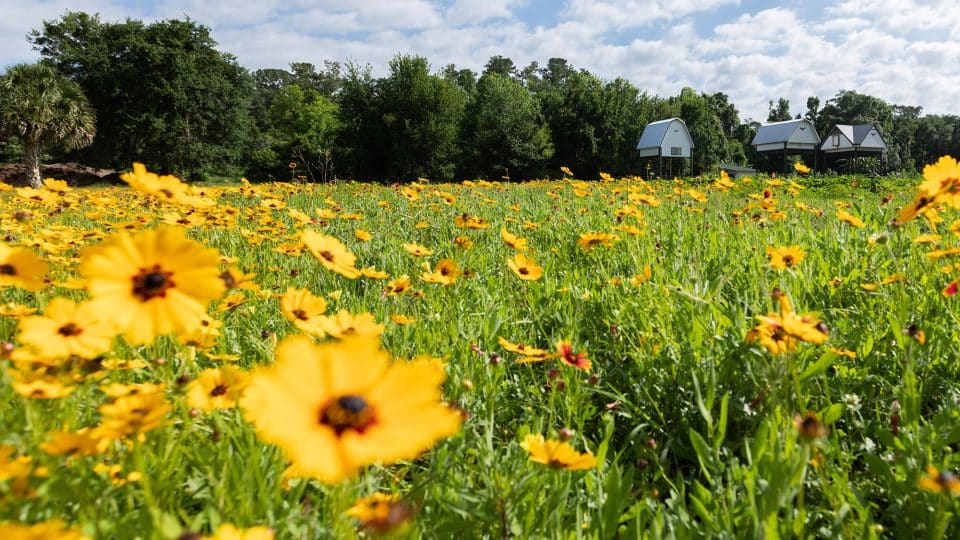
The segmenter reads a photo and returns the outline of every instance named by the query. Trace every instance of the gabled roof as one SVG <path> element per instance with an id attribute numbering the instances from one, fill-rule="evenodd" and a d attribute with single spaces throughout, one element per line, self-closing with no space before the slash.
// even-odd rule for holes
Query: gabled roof
<path id="1" fill-rule="evenodd" d="M 678 120 L 683 126 L 684 132 L 692 149 L 694 146 L 693 142 L 685 123 L 680 118 L 670 118 L 647 124 L 642 134 L 636 149 L 655 148 L 660 147 L 668 132 L 671 123 Z"/>
<path id="2" fill-rule="evenodd" d="M 874 124 L 867 123 L 869 124 L 862 124 L 850 126 L 852 127 L 853 136 L 852 139 L 853 143 L 858 145 L 863 143 L 864 140 L 875 127 Z M 879 135 L 879 130 L 877 130 L 877 131 Z"/>
<path id="3" fill-rule="evenodd" d="M 856 144 L 854 142 L 854 131 L 853 126 L 849 125 L 841 125 L 839 124 L 834 127 L 852 144 Z"/>
<path id="4" fill-rule="evenodd" d="M 881 147 L 885 147 L 885 142 L 879 131 L 874 124 L 870 123 L 852 125 L 840 124 L 835 125 L 829 134 L 831 135 L 838 131 L 850 142 L 851 146 L 858 146 L 862 145 L 871 132 L 875 131 L 880 138 Z"/>
<path id="5" fill-rule="evenodd" d="M 812 123 L 805 119 L 797 119 L 767 124 L 760 127 L 751 143 L 752 145 L 756 145 L 787 142 L 791 141 L 798 130 L 803 131 L 808 129 L 819 142 L 819 138 Z"/>

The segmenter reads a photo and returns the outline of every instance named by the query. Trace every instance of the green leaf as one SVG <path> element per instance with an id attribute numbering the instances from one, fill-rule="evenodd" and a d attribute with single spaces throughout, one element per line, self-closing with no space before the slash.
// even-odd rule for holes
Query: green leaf
<path id="1" fill-rule="evenodd" d="M 834 423 L 841 417 L 845 407 L 843 404 L 832 404 L 820 412 L 821 420 L 824 423 L 829 425 Z"/>
<path id="2" fill-rule="evenodd" d="M 725 439 L 727 428 L 728 411 L 729 403 L 729 394 L 725 393 L 721 401 L 720 413 L 714 436 L 714 448 L 716 452 L 718 452 Z"/>
<path id="3" fill-rule="evenodd" d="M 689 434 L 691 442 L 697 455 L 698 460 L 700 464 L 701 470 L 707 480 L 712 483 L 711 471 L 713 464 L 713 457 L 710 448 L 702 436 L 694 430 L 690 429 Z"/>
<path id="4" fill-rule="evenodd" d="M 807 368 L 800 374 L 799 379 L 801 382 L 825 372 L 832 363 L 836 356 L 835 354 L 829 351 L 827 351 L 822 354 L 818 360 L 807 366 Z"/>

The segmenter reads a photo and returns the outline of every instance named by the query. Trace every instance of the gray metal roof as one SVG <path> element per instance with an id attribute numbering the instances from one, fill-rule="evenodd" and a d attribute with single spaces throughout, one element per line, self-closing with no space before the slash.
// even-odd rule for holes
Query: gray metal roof
<path id="1" fill-rule="evenodd" d="M 850 125 L 841 125 L 839 124 L 835 126 L 837 130 L 841 132 L 852 144 L 856 144 L 854 138 L 854 126 Z"/>
<path id="2" fill-rule="evenodd" d="M 869 123 L 864 124 L 850 125 L 838 124 L 834 126 L 834 130 L 831 130 L 831 135 L 836 130 L 843 134 L 852 144 L 858 146 L 862 144 L 869 135 L 871 131 L 876 130 L 881 139 L 881 143 L 885 148 L 885 142 L 874 124 Z"/>
<path id="3" fill-rule="evenodd" d="M 808 120 L 802 119 L 791 120 L 767 124 L 760 127 L 750 145 L 755 145 L 786 142 L 790 141 L 795 131 L 799 128 L 810 129 L 812 133 L 816 133 L 815 127 Z M 814 136 L 819 140 L 818 136 Z"/>
<path id="4" fill-rule="evenodd" d="M 675 121 L 680 123 L 683 127 L 683 132 L 687 139 L 690 147 L 694 148 L 695 146 L 684 121 L 679 118 L 670 118 L 647 124 L 641 136 L 641 138 L 636 148 L 637 150 L 661 147 L 664 140 L 668 133 L 670 125 Z"/>
<path id="5" fill-rule="evenodd" d="M 655 148 L 660 146 L 668 130 L 670 123 L 677 118 L 671 118 L 650 123 L 645 127 L 640 140 L 636 148 L 638 149 L 651 148 Z"/>
<path id="6" fill-rule="evenodd" d="M 852 140 L 854 144 L 860 145 L 868 135 L 875 127 L 874 124 L 866 124 L 852 125 L 853 136 Z M 879 130 L 877 130 L 877 131 L 879 135 Z"/>
<path id="7" fill-rule="evenodd" d="M 724 170 L 728 172 L 751 173 L 756 173 L 756 169 L 746 166 L 734 164 L 725 164 L 721 163 L 719 166 L 719 170 Z"/>

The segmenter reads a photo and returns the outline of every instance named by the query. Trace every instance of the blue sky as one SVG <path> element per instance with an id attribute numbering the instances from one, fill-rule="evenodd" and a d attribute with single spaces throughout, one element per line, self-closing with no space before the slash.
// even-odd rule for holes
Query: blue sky
<path id="1" fill-rule="evenodd" d="M 897 103 L 922 106 L 929 113 L 960 113 L 960 2 L 953 0 L 799 0 L 774 3 L 757 0 L 479 0 L 266 0 L 244 4 L 231 0 L 0 0 L 0 10 L 7 15 L 0 20 L 0 67 L 37 58 L 23 37 L 29 30 L 70 10 L 97 12 L 108 22 L 129 17 L 150 20 L 188 16 L 210 27 L 222 50 L 231 53 L 247 68 L 286 67 L 290 62 L 305 61 L 320 65 L 327 59 L 371 64 L 376 74 L 384 74 L 389 59 L 399 52 L 425 55 L 436 70 L 449 63 L 479 71 L 491 55 L 510 56 L 519 67 L 535 60 L 543 64 L 551 57 L 561 57 L 606 79 L 623 76 L 650 94 L 673 95 L 686 85 L 707 92 L 726 92 L 738 107 L 742 118 L 766 119 L 767 101 L 787 96 L 794 114 L 804 112 L 807 96 L 816 95 L 825 101 L 843 89 L 857 90 Z"/>

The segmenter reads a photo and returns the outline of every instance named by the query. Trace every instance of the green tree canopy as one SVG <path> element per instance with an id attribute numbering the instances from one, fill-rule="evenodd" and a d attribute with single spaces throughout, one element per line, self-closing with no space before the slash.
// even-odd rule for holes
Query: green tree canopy
<path id="1" fill-rule="evenodd" d="M 788 99 L 782 97 L 775 103 L 771 100 L 769 103 L 769 112 L 767 120 L 769 122 L 775 122 L 791 120 L 792 118 L 790 111 L 790 103 Z"/>
<path id="2" fill-rule="evenodd" d="M 456 166 L 458 133 L 467 99 L 465 92 L 455 85 L 429 72 L 429 65 L 424 57 L 399 55 L 390 62 L 390 74 L 377 83 L 377 99 L 381 122 L 379 129 L 383 130 L 388 142 L 388 177 L 406 180 L 412 180 L 421 177 L 440 180 L 452 180 Z"/>
<path id="3" fill-rule="evenodd" d="M 302 173 L 308 176 L 311 181 L 325 181 L 332 178 L 334 141 L 338 123 L 338 107 L 318 91 L 311 88 L 304 89 L 297 85 L 291 85 L 282 89 L 274 100 L 269 112 L 271 128 L 269 134 L 281 163 L 284 169 L 287 161 L 297 163 L 303 166 Z"/>
<path id="4" fill-rule="evenodd" d="M 714 103 L 709 96 L 698 94 L 691 88 L 684 88 L 676 100 L 679 107 L 679 117 L 683 119 L 687 126 L 694 143 L 694 149 L 692 153 L 691 166 L 695 174 L 712 172 L 720 162 L 727 158 L 727 139 L 721 122 L 714 110 Z"/>
<path id="5" fill-rule="evenodd" d="M 24 159 L 31 186 L 40 187 L 41 179 L 39 163 L 41 150 L 46 146 L 59 144 L 69 149 L 79 148 L 90 144 L 96 132 L 95 114 L 79 85 L 63 76 L 50 66 L 39 64 L 21 64 L 11 67 L 0 79 L 0 134 L 20 139 L 23 145 Z"/>
<path id="6" fill-rule="evenodd" d="M 538 104 L 531 94 L 516 80 L 495 72 L 488 72 L 479 79 L 475 100 L 467 108 L 464 142 L 468 175 L 481 175 L 494 178 L 504 174 L 528 177 L 542 165 L 544 160 L 552 153 L 549 132 L 543 122 Z"/>
<path id="7" fill-rule="evenodd" d="M 168 20 L 145 25 L 142 21 L 129 20 L 119 23 L 106 23 L 85 13 L 68 13 L 58 21 L 44 21 L 42 30 L 32 32 L 29 39 L 44 58 L 81 85 L 99 114 L 99 131 L 92 145 L 76 157 L 90 164 L 120 168 L 129 167 L 132 161 L 141 161 L 151 168 L 187 176 L 207 174 L 236 174 L 246 159 L 252 138 L 253 124 L 249 113 L 252 84 L 248 75 L 231 56 L 217 51 L 209 29 L 192 21 Z"/>

